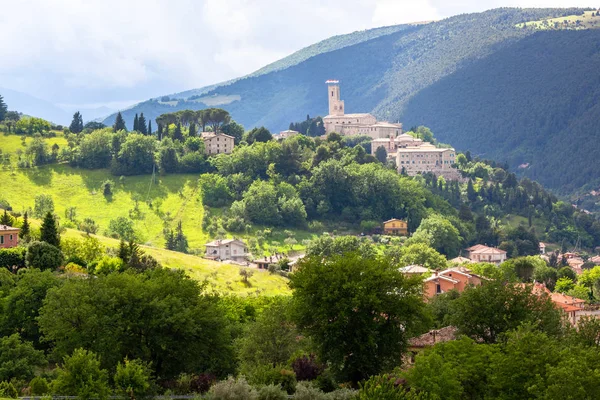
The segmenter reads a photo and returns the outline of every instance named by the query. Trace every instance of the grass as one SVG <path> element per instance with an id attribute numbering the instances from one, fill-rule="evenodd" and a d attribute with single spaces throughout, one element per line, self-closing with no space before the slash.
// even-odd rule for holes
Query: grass
<path id="1" fill-rule="evenodd" d="M 536 21 L 530 21 L 524 24 L 517 24 L 517 28 L 523 28 L 525 24 L 528 27 L 543 30 L 565 30 L 563 29 L 571 30 L 592 29 L 596 29 L 600 28 L 600 16 L 593 16 L 597 11 L 585 11 L 583 15 L 573 15 L 549 19 L 544 19 Z"/>
<path id="2" fill-rule="evenodd" d="M 29 144 L 32 140 L 32 136 L 26 136 L 11 134 L 5 134 L 0 135 L 0 148 L 3 154 L 11 154 L 11 162 L 16 162 L 16 151 L 20 149 L 24 152 L 27 144 Z M 60 147 L 67 146 L 67 141 L 64 137 L 63 132 L 55 132 L 57 137 L 47 138 L 44 139 L 48 146 L 49 151 L 54 144 L 56 144 Z M 22 141 L 23 136 L 25 139 L 25 146 L 23 146 Z"/>

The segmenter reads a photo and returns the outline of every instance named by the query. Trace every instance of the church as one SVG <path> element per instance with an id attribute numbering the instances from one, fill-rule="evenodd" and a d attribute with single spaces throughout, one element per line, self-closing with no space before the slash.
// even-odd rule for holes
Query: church
<path id="1" fill-rule="evenodd" d="M 398 123 L 380 122 L 372 115 L 368 113 L 359 113 L 345 114 L 345 106 L 343 101 L 340 96 L 340 90 L 339 81 L 335 80 L 329 80 L 325 82 L 328 86 L 329 114 L 323 118 L 326 134 L 333 132 L 348 136 L 359 135 L 365 135 L 369 136 L 373 139 L 390 138 L 395 138 L 402 135 L 402 124 Z"/>

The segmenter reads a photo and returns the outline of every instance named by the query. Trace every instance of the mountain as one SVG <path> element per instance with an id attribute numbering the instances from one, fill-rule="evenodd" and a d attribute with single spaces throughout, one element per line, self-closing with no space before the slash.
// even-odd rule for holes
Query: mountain
<path id="1" fill-rule="evenodd" d="M 466 14 L 422 25 L 404 25 L 344 35 L 313 45 L 245 77 L 218 85 L 171 95 L 169 101 L 154 99 L 138 104 L 124 115 L 130 124 L 135 112 L 154 118 L 164 112 L 218 106 L 229 110 L 234 118 L 248 128 L 263 125 L 275 131 L 287 128 L 290 122 L 304 119 L 306 115 L 324 115 L 328 111 L 324 80 L 339 78 L 347 112 L 372 112 L 380 119 L 403 122 L 406 127 L 421 124 L 430 126 L 440 140 L 478 155 L 508 162 L 516 171 L 519 164 L 529 164 L 518 173 L 540 181 L 551 188 L 570 191 L 589 184 L 600 184 L 600 166 L 594 157 L 600 150 L 598 117 L 600 93 L 599 77 L 596 71 L 600 70 L 600 30 L 568 30 L 555 21 L 572 20 L 571 28 L 579 29 L 575 22 L 584 9 L 517 9 L 503 8 L 475 14 Z M 542 23 L 548 18 L 560 18 L 550 23 Z M 585 19 L 593 18 L 589 12 Z"/>
<path id="2" fill-rule="evenodd" d="M 39 117 L 58 124 L 68 124 L 73 116 L 61 108 L 48 101 L 40 99 L 25 93 L 4 88 L 0 88 L 0 95 L 2 95 L 10 111 L 18 111 L 24 114 Z"/>

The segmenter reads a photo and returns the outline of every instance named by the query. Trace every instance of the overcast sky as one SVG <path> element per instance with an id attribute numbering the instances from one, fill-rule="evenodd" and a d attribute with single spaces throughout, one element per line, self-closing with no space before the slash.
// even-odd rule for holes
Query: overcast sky
<path id="1" fill-rule="evenodd" d="M 2 11 L 0 15 L 0 86 L 24 92 L 59 104 L 82 105 L 98 104 L 119 107 L 155 96 L 200 87 L 244 75 L 310 44 L 334 35 L 386 25 L 445 18 L 453 15 L 505 6 L 534 7 L 565 7 L 599 5 L 593 0 L 354 0 L 56 0 L 0 0 Z"/>

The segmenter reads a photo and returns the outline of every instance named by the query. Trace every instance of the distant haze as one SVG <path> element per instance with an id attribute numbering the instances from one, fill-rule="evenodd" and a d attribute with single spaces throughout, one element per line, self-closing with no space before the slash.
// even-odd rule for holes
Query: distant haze
<path id="1" fill-rule="evenodd" d="M 5 2 L 0 17 L 0 37 L 11 39 L 0 41 L 0 86 L 36 97 L 35 102 L 49 102 L 47 113 L 53 109 L 55 121 L 65 123 L 60 110 L 68 115 L 80 108 L 86 120 L 93 119 L 136 102 L 163 94 L 201 87 L 244 75 L 310 44 L 334 35 L 386 25 L 439 19 L 458 14 L 505 6 L 534 7 L 574 7 L 599 6 L 595 1 L 580 2 L 567 0 L 464 0 L 451 4 L 441 0 L 307 0 L 302 2 L 287 0 L 177 0 L 84 1 L 60 0 L 53 1 L 32 0 Z M 15 109 L 23 106 L 18 100 L 8 108 Z"/>

